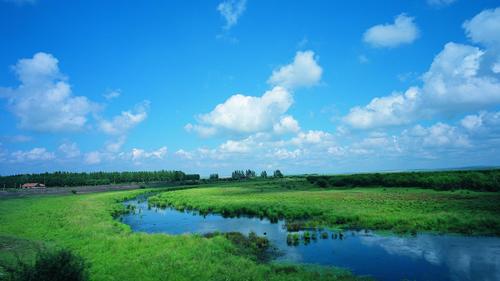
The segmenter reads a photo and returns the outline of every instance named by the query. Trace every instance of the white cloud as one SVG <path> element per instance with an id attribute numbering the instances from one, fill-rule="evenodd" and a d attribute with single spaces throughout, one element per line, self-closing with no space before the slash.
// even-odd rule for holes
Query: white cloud
<path id="1" fill-rule="evenodd" d="M 190 123 L 189 123 L 185 125 L 184 128 L 187 132 L 194 132 L 198 134 L 199 136 L 204 137 L 209 137 L 213 136 L 217 133 L 217 129 L 214 127 L 210 127 L 199 125 L 194 125 Z"/>
<path id="2" fill-rule="evenodd" d="M 317 60 L 313 51 L 308 50 L 303 52 L 300 51 L 296 53 L 293 63 L 283 66 L 276 70 L 274 70 L 268 81 L 269 84 L 276 86 L 281 86 L 291 90 L 300 87 L 307 87 L 316 85 L 319 83 L 323 71 Z"/>
<path id="3" fill-rule="evenodd" d="M 457 0 L 427 0 L 427 3 L 432 6 L 436 7 L 440 7 L 447 6 L 452 4 Z"/>
<path id="4" fill-rule="evenodd" d="M 245 10 L 246 8 L 246 0 L 227 0 L 218 4 L 217 9 L 226 22 L 224 29 L 228 30 L 229 29 L 236 24 L 237 24 L 238 20 Z"/>
<path id="5" fill-rule="evenodd" d="M 175 152 L 175 155 L 181 158 L 190 160 L 193 159 L 193 153 L 191 152 L 186 151 L 182 149 L 180 149 Z"/>
<path id="6" fill-rule="evenodd" d="M 24 129 L 44 132 L 67 131 L 72 131 L 81 129 L 87 124 L 87 115 L 96 108 L 85 96 L 73 96 L 71 92 L 71 87 L 66 81 L 65 77 L 60 73 L 58 66 L 58 60 L 50 54 L 41 52 L 35 54 L 33 58 L 21 59 L 13 68 L 17 76 L 21 83 L 17 88 L 11 89 L 4 89 L 2 95 L 8 99 L 8 107 L 13 114 L 19 119 L 19 126 Z"/>
<path id="7" fill-rule="evenodd" d="M 294 132 L 293 133 L 300 131 L 300 127 L 298 121 L 293 118 L 292 116 L 288 115 L 287 116 L 283 116 L 278 123 L 276 123 L 273 127 L 273 131 L 278 134 L 282 134 Z"/>
<path id="8" fill-rule="evenodd" d="M 477 114 L 473 114 L 465 116 L 459 123 L 467 130 L 477 132 L 488 133 L 492 131 L 496 131 L 496 132 L 500 131 L 500 112 L 492 112 L 482 111 Z"/>
<path id="9" fill-rule="evenodd" d="M 481 116 L 475 115 L 469 115 L 465 117 L 460 122 L 463 127 L 469 130 L 473 130 L 478 128 L 482 126 L 482 120 Z"/>
<path id="10" fill-rule="evenodd" d="M 126 111 L 122 111 L 120 115 L 115 116 L 111 121 L 105 120 L 101 120 L 99 124 L 99 128 L 104 132 L 111 135 L 122 135 L 126 133 L 130 129 L 134 127 L 146 119 L 148 114 L 149 106 L 149 101 L 144 101 L 141 103 L 136 105 L 133 110 Z"/>
<path id="11" fill-rule="evenodd" d="M 113 90 L 108 92 L 103 95 L 106 100 L 111 100 L 117 98 L 121 95 L 121 91 L 119 90 Z"/>
<path id="12" fill-rule="evenodd" d="M 420 88 L 412 87 L 404 94 L 394 94 L 390 96 L 375 98 L 367 105 L 362 107 L 357 106 L 351 109 L 348 115 L 343 118 L 345 122 L 353 127 L 366 129 L 378 127 L 407 124 L 415 121 L 422 117 L 428 117 L 453 113 L 473 111 L 500 104 L 500 82 L 497 77 L 488 75 L 480 71 L 484 51 L 476 47 L 454 43 L 447 43 L 444 48 L 434 59 L 429 69 L 422 77 L 423 84 Z"/>
<path id="13" fill-rule="evenodd" d="M 91 151 L 93 152 L 86 153 L 84 157 L 84 162 L 87 164 L 91 165 L 95 165 L 101 163 L 103 155 L 101 152 L 97 151 Z"/>
<path id="14" fill-rule="evenodd" d="M 475 43 L 481 43 L 485 45 L 496 45 L 496 48 L 500 48 L 500 8 L 485 10 L 475 16 L 470 20 L 464 22 L 463 27 L 466 31 L 466 35 Z"/>
<path id="15" fill-rule="evenodd" d="M 55 158 L 55 154 L 52 152 L 47 151 L 46 148 L 41 148 L 37 147 L 32 149 L 28 151 L 21 151 L 21 150 L 14 152 L 11 154 L 13 161 L 13 162 L 17 162 L 21 163 L 37 161 L 44 161 L 51 160 Z"/>
<path id="16" fill-rule="evenodd" d="M 328 153 L 338 157 L 343 156 L 346 154 L 346 149 L 340 146 L 332 146 L 327 149 L 327 151 Z"/>
<path id="17" fill-rule="evenodd" d="M 303 154 L 302 150 L 298 149 L 293 150 L 289 150 L 281 148 L 278 149 L 277 149 L 273 152 L 272 156 L 282 160 L 285 159 L 293 159 L 297 158 Z"/>
<path id="18" fill-rule="evenodd" d="M 252 133 L 271 129 L 280 119 L 282 115 L 286 112 L 293 102 L 291 94 L 285 89 L 281 87 L 276 87 L 264 93 L 263 97 L 246 96 L 239 94 L 232 96 L 223 103 L 216 106 L 214 110 L 207 114 L 200 115 L 198 118 L 201 124 L 200 126 L 188 124 L 185 130 L 207 131 L 211 134 L 216 130 L 223 130 L 241 133 Z"/>
<path id="19" fill-rule="evenodd" d="M 116 153 L 116 152 L 120 151 L 120 150 L 125 142 L 126 139 L 125 136 L 121 136 L 116 139 L 117 140 L 107 142 L 105 146 L 105 150 L 112 153 Z"/>
<path id="20" fill-rule="evenodd" d="M 240 141 L 229 140 L 224 143 L 220 145 L 219 149 L 221 152 L 232 153 L 245 153 L 250 151 L 251 147 L 245 140 L 241 141 Z"/>
<path id="21" fill-rule="evenodd" d="M 435 58 L 428 72 L 423 75 L 423 90 L 428 100 L 428 105 L 446 110 L 454 110 L 464 108 L 469 109 L 475 109 L 493 104 L 500 103 L 500 82 L 497 78 L 479 73 L 481 60 L 485 52 L 479 48 L 455 43 L 447 43 L 442 51 Z"/>
<path id="22" fill-rule="evenodd" d="M 416 125 L 410 130 L 406 130 L 402 133 L 403 137 L 407 139 L 408 142 L 415 143 L 419 143 L 416 145 L 410 145 L 417 147 L 446 147 L 451 148 L 455 147 L 458 148 L 469 147 L 470 145 L 469 139 L 467 135 L 460 131 L 457 127 L 439 122 L 427 128 L 420 125 Z"/>
<path id="23" fill-rule="evenodd" d="M 300 145 L 309 144 L 317 144 L 325 142 L 331 139 L 332 135 L 326 132 L 317 130 L 310 130 L 306 132 L 299 132 L 296 137 L 292 138 L 290 142 L 295 145 L 302 146 Z"/>
<path id="24" fill-rule="evenodd" d="M 497 62 L 493 64 L 491 69 L 495 74 L 499 74 L 500 72 L 500 61 L 498 62 Z"/>
<path id="25" fill-rule="evenodd" d="M 61 144 L 58 148 L 59 151 L 63 153 L 66 158 L 74 158 L 80 156 L 80 150 L 77 145 L 77 144 L 73 142 L 74 143 L 65 143 Z"/>
<path id="26" fill-rule="evenodd" d="M 147 151 L 143 149 L 135 148 L 132 149 L 131 156 L 133 161 L 137 161 L 151 159 L 164 159 L 167 153 L 167 147 L 164 146 L 156 150 L 151 151 Z"/>
<path id="27" fill-rule="evenodd" d="M 415 111 L 419 105 L 419 92 L 418 88 L 410 88 L 404 93 L 397 93 L 390 96 L 375 98 L 367 105 L 363 107 L 358 106 L 350 109 L 350 112 L 342 120 L 354 128 L 359 128 L 363 129 L 395 125 L 400 125 L 410 123 L 415 117 Z"/>
<path id="28" fill-rule="evenodd" d="M 376 25 L 370 28 L 365 32 L 363 36 L 363 40 L 367 43 L 375 47 L 396 47 L 403 44 L 407 44 L 411 43 L 417 39 L 419 35 L 419 30 L 414 22 L 414 18 L 402 13 L 396 17 L 393 24 L 388 23 L 384 24 Z"/>

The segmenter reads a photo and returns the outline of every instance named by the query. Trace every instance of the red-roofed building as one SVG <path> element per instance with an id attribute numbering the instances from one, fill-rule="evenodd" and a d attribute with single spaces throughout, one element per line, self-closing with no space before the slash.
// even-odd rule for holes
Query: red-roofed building
<path id="1" fill-rule="evenodd" d="M 22 185 L 21 188 L 44 188 L 46 187 L 45 184 L 37 183 L 26 183 Z"/>

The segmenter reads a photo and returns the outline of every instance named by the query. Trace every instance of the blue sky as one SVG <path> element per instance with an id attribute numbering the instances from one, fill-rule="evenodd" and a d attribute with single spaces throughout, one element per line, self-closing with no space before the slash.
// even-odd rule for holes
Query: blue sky
<path id="1" fill-rule="evenodd" d="M 456 167 L 500 164 L 500 8 L 497 1 L 435 0 L 371 2 L 363 1 L 143 1 L 77 1 L 1 0 L 0 5 L 0 174 L 62 170 L 77 171 L 177 169 L 204 174 L 215 172 L 224 175 L 235 169 L 282 170 L 286 173 L 327 173 Z"/>

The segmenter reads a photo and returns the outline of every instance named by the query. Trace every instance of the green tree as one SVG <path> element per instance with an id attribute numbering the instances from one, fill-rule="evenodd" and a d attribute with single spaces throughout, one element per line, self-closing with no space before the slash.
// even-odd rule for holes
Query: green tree
<path id="1" fill-rule="evenodd" d="M 276 178 L 283 178 L 283 175 L 281 171 L 279 170 L 275 170 L 273 176 Z"/>

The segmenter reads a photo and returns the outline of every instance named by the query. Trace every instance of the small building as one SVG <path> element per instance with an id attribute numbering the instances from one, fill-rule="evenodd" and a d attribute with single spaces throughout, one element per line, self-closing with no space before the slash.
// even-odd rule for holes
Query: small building
<path id="1" fill-rule="evenodd" d="M 46 187 L 45 184 L 37 183 L 26 183 L 21 185 L 21 188 L 44 188 Z"/>

